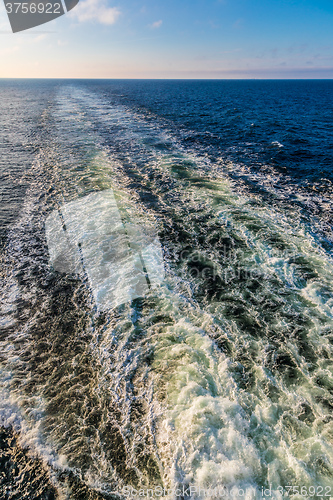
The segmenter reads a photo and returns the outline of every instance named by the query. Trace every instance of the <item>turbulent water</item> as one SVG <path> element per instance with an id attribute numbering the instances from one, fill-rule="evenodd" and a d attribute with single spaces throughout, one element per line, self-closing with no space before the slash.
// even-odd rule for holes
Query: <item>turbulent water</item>
<path id="1" fill-rule="evenodd" d="M 6 499 L 114 499 L 151 497 L 186 498 L 323 498 L 333 497 L 333 236 L 332 227 L 333 167 L 333 81 L 8 81 L 0 81 L 0 120 L 1 338 L 0 377 L 1 458 L 0 497 Z M 44 223 L 55 209 L 95 192 L 113 189 L 119 206 L 128 216 L 155 224 L 163 251 L 165 280 L 143 297 L 102 312 L 97 308 L 89 281 L 82 275 L 57 271 L 51 264 Z"/>

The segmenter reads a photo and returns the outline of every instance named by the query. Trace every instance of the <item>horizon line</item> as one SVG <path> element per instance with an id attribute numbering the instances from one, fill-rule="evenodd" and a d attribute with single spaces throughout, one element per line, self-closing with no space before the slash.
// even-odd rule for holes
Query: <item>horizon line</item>
<path id="1" fill-rule="evenodd" d="M 231 80 L 240 81 L 256 80 L 261 81 L 273 81 L 277 80 L 282 81 L 315 81 L 320 80 L 325 81 L 329 81 L 333 80 L 333 77 L 316 77 L 318 78 L 310 77 L 280 77 L 251 77 L 235 78 L 237 77 L 221 78 L 188 77 L 25 77 L 27 76 L 13 77 L 9 76 L 7 77 L 0 77 L 0 80 L 162 80 L 185 81 L 227 81 Z"/>

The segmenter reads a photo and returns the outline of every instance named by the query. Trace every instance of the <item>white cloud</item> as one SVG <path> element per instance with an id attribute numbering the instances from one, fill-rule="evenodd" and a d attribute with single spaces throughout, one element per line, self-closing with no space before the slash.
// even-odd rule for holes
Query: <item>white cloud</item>
<path id="1" fill-rule="evenodd" d="M 72 17 L 76 17 L 80 22 L 91 21 L 91 20 L 96 21 L 102 24 L 109 25 L 114 24 L 117 20 L 120 14 L 120 10 L 115 7 L 108 7 L 104 0 L 85 0 L 80 2 L 71 13 Z"/>
<path id="2" fill-rule="evenodd" d="M 3 56 L 9 55 L 18 51 L 19 50 L 19 46 L 16 45 L 16 46 L 5 48 L 1 49 L 0 51 L 0 55 Z"/>
<path id="3" fill-rule="evenodd" d="M 38 37 L 34 37 L 33 41 L 36 43 L 38 43 L 42 41 L 46 38 L 46 34 L 42 34 L 40 35 L 36 36 Z"/>
<path id="4" fill-rule="evenodd" d="M 162 20 L 159 20 L 155 22 L 150 25 L 151 28 L 156 29 L 160 28 L 162 24 Z"/>

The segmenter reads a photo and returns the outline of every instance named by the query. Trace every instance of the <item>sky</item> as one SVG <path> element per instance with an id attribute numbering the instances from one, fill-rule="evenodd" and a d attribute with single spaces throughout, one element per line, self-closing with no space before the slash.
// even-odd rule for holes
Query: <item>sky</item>
<path id="1" fill-rule="evenodd" d="M 333 0 L 80 0 L 78 6 L 64 16 L 38 27 L 14 35 L 11 31 L 4 4 L 0 3 L 0 78 L 205 78 L 259 78 L 333 78 Z"/>

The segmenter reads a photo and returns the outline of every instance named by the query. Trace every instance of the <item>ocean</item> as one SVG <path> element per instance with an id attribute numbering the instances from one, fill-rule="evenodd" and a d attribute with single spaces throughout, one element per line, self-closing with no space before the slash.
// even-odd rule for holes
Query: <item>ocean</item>
<path id="1" fill-rule="evenodd" d="M 333 80 L 272 80 L 0 80 L 0 256 L 1 260 L 0 439 L 0 499 L 51 499 L 92 500 L 136 498 L 199 499 L 204 498 L 283 499 L 333 498 L 333 120 Z"/>

